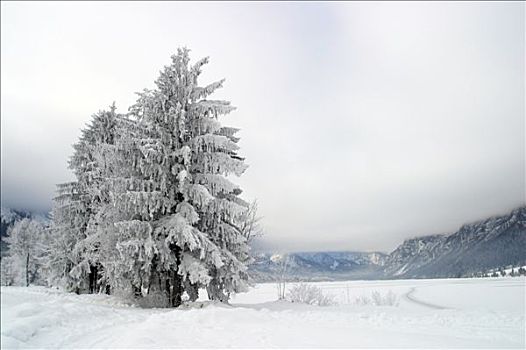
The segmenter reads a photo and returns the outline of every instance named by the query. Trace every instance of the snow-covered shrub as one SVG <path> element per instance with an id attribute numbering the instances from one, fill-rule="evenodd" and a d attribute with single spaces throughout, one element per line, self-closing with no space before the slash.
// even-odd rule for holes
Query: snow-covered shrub
<path id="1" fill-rule="evenodd" d="M 383 294 L 377 291 L 372 292 L 370 297 L 362 295 L 355 298 L 354 303 L 355 305 L 366 306 L 364 305 L 385 306 L 398 306 L 399 302 L 397 295 L 390 290 L 385 294 Z"/>
<path id="2" fill-rule="evenodd" d="M 275 254 L 270 257 L 270 260 L 278 266 L 278 272 L 277 287 L 278 299 L 281 300 L 285 299 L 286 281 L 286 275 L 289 262 L 289 256 L 286 254 Z"/>
<path id="3" fill-rule="evenodd" d="M 321 288 L 311 285 L 300 283 L 291 288 L 288 294 L 288 300 L 292 302 L 307 304 L 311 305 L 324 306 L 334 305 L 335 303 L 334 297 L 331 295 L 325 295 Z"/>
<path id="4" fill-rule="evenodd" d="M 398 306 L 399 304 L 399 299 L 397 295 L 391 291 L 389 291 L 385 297 L 384 300 L 384 304 L 390 306 Z"/>
<path id="5" fill-rule="evenodd" d="M 366 305 L 370 305 L 371 304 L 371 300 L 368 296 L 362 295 L 360 295 L 354 299 L 354 304 L 357 305 L 362 306 Z"/>
<path id="6" fill-rule="evenodd" d="M 384 295 L 377 291 L 373 291 L 371 295 L 372 295 L 373 304 L 377 306 L 394 306 L 398 305 L 398 303 L 397 296 L 390 290 Z"/>

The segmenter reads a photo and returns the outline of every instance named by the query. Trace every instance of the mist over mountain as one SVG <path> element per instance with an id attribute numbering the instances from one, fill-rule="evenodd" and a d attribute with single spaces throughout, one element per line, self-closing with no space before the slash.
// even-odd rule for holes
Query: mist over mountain
<path id="1" fill-rule="evenodd" d="M 526 207 L 521 207 L 506 215 L 494 217 L 464 225 L 457 231 L 451 234 L 421 236 L 405 240 L 390 254 L 378 252 L 369 253 L 361 252 L 317 252 L 288 254 L 288 262 L 285 273 L 286 278 L 290 280 L 330 280 L 355 279 L 425 278 L 465 277 L 493 269 L 511 265 L 515 266 L 526 265 Z M 261 253 L 256 255 L 254 264 L 250 267 L 253 278 L 260 281 L 268 281 L 276 278 L 280 270 L 280 261 L 273 261 L 273 253 Z"/>
<path id="2" fill-rule="evenodd" d="M 370 279 L 381 275 L 382 268 L 389 255 L 379 252 L 306 252 L 290 253 L 282 258 L 286 259 L 285 274 L 286 278 L 290 280 L 305 280 L 318 281 L 333 280 L 356 279 Z M 255 255 L 255 262 L 249 267 L 252 278 L 258 281 L 272 281 L 279 275 L 282 268 L 281 256 L 270 253 L 260 253 Z"/>

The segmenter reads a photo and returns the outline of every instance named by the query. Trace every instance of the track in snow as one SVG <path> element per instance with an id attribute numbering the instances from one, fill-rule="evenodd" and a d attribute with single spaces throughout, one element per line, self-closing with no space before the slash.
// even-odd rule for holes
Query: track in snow
<path id="1" fill-rule="evenodd" d="M 420 300 L 413 296 L 414 291 L 415 293 L 416 287 L 412 287 L 404 296 L 406 299 L 413 303 L 426 307 L 439 310 L 449 309 L 449 308 L 442 306 L 430 303 Z"/>

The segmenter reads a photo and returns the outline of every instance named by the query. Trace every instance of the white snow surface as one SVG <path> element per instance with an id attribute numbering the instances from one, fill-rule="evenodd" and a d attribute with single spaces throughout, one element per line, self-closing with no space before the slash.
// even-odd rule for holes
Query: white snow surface
<path id="1" fill-rule="evenodd" d="M 116 297 L 103 295 L 76 295 L 41 287 L 1 287 L 1 345 L 2 349 L 23 348 L 226 348 L 287 348 L 291 347 L 312 348 L 522 348 L 526 348 L 525 301 L 525 277 L 510 278 L 359 281 L 312 283 L 334 297 L 338 305 L 325 307 L 302 305 L 276 300 L 277 293 L 275 284 L 258 284 L 247 293 L 236 295 L 229 305 L 200 302 L 177 309 L 143 309 L 124 302 Z M 356 297 L 370 297 L 373 290 L 385 295 L 390 291 L 399 297 L 398 306 L 382 306 L 356 304 Z"/>

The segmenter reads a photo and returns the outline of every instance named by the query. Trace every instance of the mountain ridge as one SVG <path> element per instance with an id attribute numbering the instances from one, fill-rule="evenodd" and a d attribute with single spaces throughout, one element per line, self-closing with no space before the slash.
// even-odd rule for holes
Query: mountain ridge
<path id="1" fill-rule="evenodd" d="M 436 234 L 413 237 L 405 240 L 389 254 L 380 253 L 348 252 L 303 252 L 288 254 L 296 265 L 299 260 L 302 268 L 292 268 L 284 275 L 289 279 L 344 279 L 431 278 L 468 277 L 492 269 L 513 265 L 517 266 L 526 264 L 526 206 L 514 209 L 507 214 L 494 216 L 464 224 L 457 231 L 447 234 Z M 279 266 L 271 261 L 263 262 L 261 255 L 256 257 L 256 263 L 249 267 L 256 279 L 269 279 L 276 278 L 275 271 L 279 270 Z M 348 268 L 334 271 L 332 259 L 336 261 L 341 254 L 348 254 L 348 263 L 339 266 Z M 321 266 L 307 260 L 317 256 L 324 256 L 327 263 Z M 381 257 L 378 261 L 368 261 L 362 258 L 368 254 L 376 254 Z M 309 269 L 313 265 L 317 268 Z M 361 255 L 362 264 L 359 263 Z M 273 254 L 267 254 L 267 258 Z"/>

